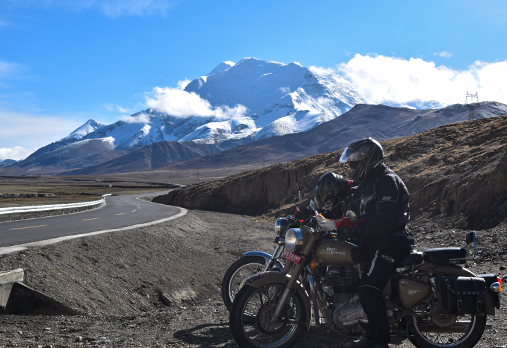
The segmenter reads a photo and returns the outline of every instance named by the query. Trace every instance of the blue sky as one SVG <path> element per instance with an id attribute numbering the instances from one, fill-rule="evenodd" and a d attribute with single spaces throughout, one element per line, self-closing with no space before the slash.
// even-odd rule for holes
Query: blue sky
<path id="1" fill-rule="evenodd" d="M 466 91 L 478 92 L 480 101 L 493 100 L 507 103 L 507 34 L 507 4 L 503 1 L 347 1 L 336 0 L 322 1 L 274 0 L 266 1 L 148 0 L 0 0 L 0 160 L 10 158 L 21 159 L 39 147 L 60 139 L 91 118 L 109 124 L 146 107 L 146 96 L 157 87 L 177 88 L 179 81 L 190 80 L 207 74 L 222 61 L 237 62 L 246 56 L 285 63 L 298 62 L 304 66 L 330 70 L 349 79 L 373 101 L 391 100 L 436 99 L 443 103 L 464 103 Z M 437 94 L 432 84 L 442 86 Z"/>

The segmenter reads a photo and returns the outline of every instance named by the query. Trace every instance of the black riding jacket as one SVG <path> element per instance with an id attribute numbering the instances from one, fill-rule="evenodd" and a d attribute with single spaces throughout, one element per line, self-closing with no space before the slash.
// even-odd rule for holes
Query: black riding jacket
<path id="1" fill-rule="evenodd" d="M 358 185 L 357 189 L 351 190 L 345 201 L 347 209 L 353 210 L 360 219 L 366 220 L 353 227 L 353 230 L 359 239 L 359 247 L 365 251 L 372 252 L 379 249 L 396 247 L 398 245 L 402 244 L 406 246 L 414 244 L 413 235 L 406 226 L 410 218 L 409 205 L 409 201 L 410 195 L 403 181 L 392 171 L 386 165 L 382 164 L 373 171 L 373 172 L 363 183 Z"/>

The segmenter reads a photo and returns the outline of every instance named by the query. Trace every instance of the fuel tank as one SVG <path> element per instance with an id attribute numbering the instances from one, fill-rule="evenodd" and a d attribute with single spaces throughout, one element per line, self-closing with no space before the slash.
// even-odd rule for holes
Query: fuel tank
<path id="1" fill-rule="evenodd" d="M 352 260 L 351 251 L 356 246 L 334 239 L 321 240 L 314 251 L 316 261 L 321 265 L 337 265 L 354 264 L 358 263 Z"/>

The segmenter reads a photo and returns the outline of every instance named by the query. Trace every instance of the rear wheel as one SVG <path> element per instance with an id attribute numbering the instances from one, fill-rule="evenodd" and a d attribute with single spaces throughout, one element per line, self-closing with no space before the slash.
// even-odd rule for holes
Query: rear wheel
<path id="1" fill-rule="evenodd" d="M 305 330 L 305 324 L 306 316 L 311 314 L 306 312 L 305 306 L 302 297 L 297 293 L 291 294 L 286 302 L 282 315 L 278 320 L 274 319 L 274 312 L 285 289 L 285 285 L 280 283 L 271 283 L 257 289 L 249 286 L 245 286 L 240 290 L 235 299 L 230 314 L 230 326 L 233 336 L 237 343 L 242 348 L 287 348 L 295 345 L 302 334 Z"/>
<path id="2" fill-rule="evenodd" d="M 410 341 L 418 348 L 451 347 L 454 348 L 469 348 L 474 347 L 481 337 L 484 331 L 486 324 L 486 315 L 477 316 L 467 315 L 450 315 L 436 312 L 432 315 L 424 315 L 432 312 L 432 308 L 440 308 L 439 304 L 440 300 L 438 294 L 433 294 L 427 301 L 420 306 L 421 316 L 407 318 Z M 447 275 L 456 276 L 475 276 L 464 269 L 458 268 L 455 270 L 442 272 L 438 272 L 439 276 Z"/>
<path id="3" fill-rule="evenodd" d="M 481 337 L 485 328 L 486 322 L 486 315 L 478 316 L 452 316 L 438 315 L 429 319 L 425 319 L 413 317 L 409 319 L 408 325 L 410 336 L 410 341 L 418 348 L 450 347 L 457 348 L 469 348 L 474 347 Z"/>

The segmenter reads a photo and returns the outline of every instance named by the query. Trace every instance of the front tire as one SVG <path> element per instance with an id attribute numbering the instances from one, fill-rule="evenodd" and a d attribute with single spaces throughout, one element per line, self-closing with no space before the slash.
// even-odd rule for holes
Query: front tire
<path id="1" fill-rule="evenodd" d="M 255 274 L 263 271 L 265 267 L 266 259 L 260 256 L 246 256 L 237 260 L 229 267 L 224 276 L 222 282 L 222 297 L 226 307 L 230 312 L 234 298 L 240 289 L 243 280 Z"/>
<path id="2" fill-rule="evenodd" d="M 290 295 L 283 313 L 280 320 L 273 320 L 274 311 L 285 289 L 285 285 L 280 283 L 274 283 L 265 285 L 260 288 L 255 288 L 248 286 L 244 286 L 238 293 L 234 300 L 230 313 L 229 324 L 234 338 L 240 348 L 286 348 L 293 347 L 297 342 L 305 330 L 305 323 L 306 317 L 311 313 L 306 313 L 306 309 L 302 298 L 297 292 Z"/>

